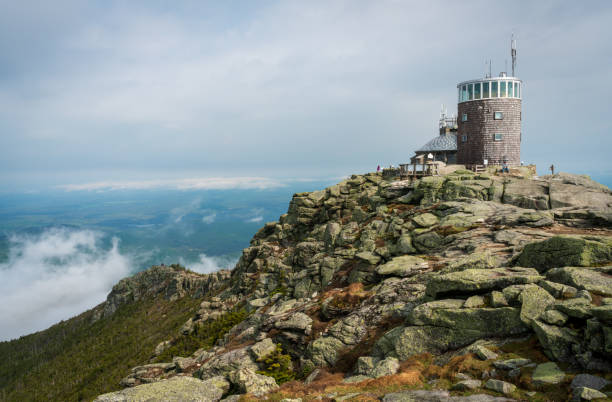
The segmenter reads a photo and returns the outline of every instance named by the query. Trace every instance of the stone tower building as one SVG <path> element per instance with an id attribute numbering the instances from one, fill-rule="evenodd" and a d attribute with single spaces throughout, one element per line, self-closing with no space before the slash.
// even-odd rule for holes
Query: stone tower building
<path id="1" fill-rule="evenodd" d="M 514 76 L 516 57 L 515 41 L 512 39 L 512 77 L 503 72 L 497 77 L 491 77 L 490 72 L 485 78 L 467 81 L 458 84 L 458 120 L 457 143 L 457 163 L 468 165 L 484 165 L 486 160 L 489 165 L 500 165 L 505 162 L 511 166 L 518 166 L 521 162 L 520 154 L 521 136 L 521 117 L 522 81 Z"/>

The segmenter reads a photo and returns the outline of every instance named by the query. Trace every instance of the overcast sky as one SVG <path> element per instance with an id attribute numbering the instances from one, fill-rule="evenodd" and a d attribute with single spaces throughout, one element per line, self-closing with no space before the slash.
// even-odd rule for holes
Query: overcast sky
<path id="1" fill-rule="evenodd" d="M 0 1 L 0 189 L 7 190 L 22 182 L 72 185 L 94 180 L 149 179 L 170 176 L 328 176 L 373 170 L 378 165 L 408 161 L 414 150 L 435 136 L 441 102 L 456 112 L 456 83 L 484 75 L 484 61 L 492 58 L 494 75 L 505 69 L 511 32 L 518 38 L 518 75 L 524 82 L 522 160 L 537 163 L 541 173 L 552 163 L 562 170 L 600 174 L 611 173 L 612 2 L 510 1 L 210 1 Z"/>

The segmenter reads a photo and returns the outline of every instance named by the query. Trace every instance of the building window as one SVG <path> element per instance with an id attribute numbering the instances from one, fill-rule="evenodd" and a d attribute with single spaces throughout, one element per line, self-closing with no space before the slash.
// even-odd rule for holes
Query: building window
<path id="1" fill-rule="evenodd" d="M 513 84 L 513 82 L 508 82 L 508 97 L 514 97 Z"/>
<path id="2" fill-rule="evenodd" d="M 465 114 L 462 114 L 462 118 L 461 121 L 464 122 L 468 121 L 468 117 L 467 113 L 463 113 Z"/>
<path id="3" fill-rule="evenodd" d="M 467 142 L 467 135 L 462 135 L 461 140 L 463 142 Z"/>
<path id="4" fill-rule="evenodd" d="M 516 92 L 516 97 L 519 98 L 521 97 L 521 86 L 520 82 L 516 82 L 515 84 Z"/>
<path id="5" fill-rule="evenodd" d="M 481 85 L 480 83 L 476 83 L 475 85 L 474 83 L 474 99 L 480 99 L 481 97 Z"/>
<path id="6" fill-rule="evenodd" d="M 473 100 L 473 84 L 468 84 L 468 100 Z"/>
<path id="7" fill-rule="evenodd" d="M 467 101 L 467 85 L 463 85 L 462 88 L 461 97 L 461 101 Z"/>
<path id="8" fill-rule="evenodd" d="M 503 120 L 503 112 L 494 112 L 494 120 Z"/>
<path id="9" fill-rule="evenodd" d="M 491 97 L 494 98 L 498 97 L 498 82 L 496 81 L 492 82 L 491 83 Z"/>
<path id="10" fill-rule="evenodd" d="M 506 81 L 501 81 L 500 84 L 500 97 L 507 97 L 506 85 Z"/>
<path id="11" fill-rule="evenodd" d="M 494 136 L 494 140 L 497 141 L 502 141 L 502 134 L 500 133 L 495 133 Z"/>
<path id="12" fill-rule="evenodd" d="M 482 90 L 482 98 L 488 98 L 490 97 L 489 92 L 489 82 L 485 82 L 481 85 L 483 85 Z"/>

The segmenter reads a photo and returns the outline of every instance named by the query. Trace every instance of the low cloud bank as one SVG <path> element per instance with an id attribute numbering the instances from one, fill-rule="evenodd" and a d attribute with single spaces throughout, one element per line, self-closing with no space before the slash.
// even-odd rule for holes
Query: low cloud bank
<path id="1" fill-rule="evenodd" d="M 263 177 L 236 177 L 224 178 L 219 177 L 215 178 L 197 178 L 154 180 L 128 181 L 102 181 L 80 184 L 69 184 L 57 186 L 61 189 L 68 191 L 98 191 L 131 190 L 167 189 L 186 190 L 217 190 L 240 189 L 264 189 L 275 188 L 285 186 L 282 182 L 274 179 Z"/>
<path id="2" fill-rule="evenodd" d="M 235 257 L 223 256 L 208 256 L 205 254 L 199 254 L 199 260 L 194 262 L 186 262 L 181 258 L 179 262 L 187 268 L 193 271 L 204 274 L 214 272 L 223 269 L 231 269 L 235 266 L 239 259 Z"/>
<path id="3" fill-rule="evenodd" d="M 119 240 L 113 237 L 110 248 L 102 246 L 103 234 L 93 231 L 83 230 L 51 229 L 37 236 L 15 237 L 10 238 L 10 249 L 8 262 L 0 264 L 0 341 L 14 338 L 44 329 L 59 321 L 72 317 L 104 301 L 112 286 L 120 279 L 130 274 L 131 262 L 130 258 L 120 254 L 118 248 Z"/>

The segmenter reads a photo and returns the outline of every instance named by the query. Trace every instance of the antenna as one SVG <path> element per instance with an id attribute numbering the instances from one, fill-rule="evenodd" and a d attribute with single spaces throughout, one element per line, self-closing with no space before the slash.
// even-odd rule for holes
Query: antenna
<path id="1" fill-rule="evenodd" d="M 512 76 L 515 77 L 516 59 L 517 56 L 516 41 L 514 38 L 514 34 L 512 33 L 511 43 L 511 47 L 512 67 Z"/>
<path id="2" fill-rule="evenodd" d="M 492 61 L 490 58 L 489 63 L 489 78 L 493 77 L 492 76 Z"/>

